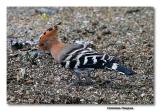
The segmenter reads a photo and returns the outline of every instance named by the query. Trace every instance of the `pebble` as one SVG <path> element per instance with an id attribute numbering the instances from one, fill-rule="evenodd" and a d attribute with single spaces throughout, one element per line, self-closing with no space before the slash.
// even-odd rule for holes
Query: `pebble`
<path id="1" fill-rule="evenodd" d="M 139 96 L 144 97 L 145 95 L 145 93 L 143 93 Z"/>
<path id="2" fill-rule="evenodd" d="M 21 80 L 19 79 L 24 79 L 24 77 L 26 69 L 24 68 L 20 68 L 19 71 L 19 73 L 17 73 L 17 81 Z"/>

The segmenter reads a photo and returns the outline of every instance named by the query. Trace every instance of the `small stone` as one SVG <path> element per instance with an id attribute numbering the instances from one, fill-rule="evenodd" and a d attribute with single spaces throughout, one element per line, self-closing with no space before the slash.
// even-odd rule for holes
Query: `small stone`
<path id="1" fill-rule="evenodd" d="M 106 30 L 102 32 L 103 37 L 104 36 L 112 33 L 111 32 L 110 30 Z"/>
<path id="2" fill-rule="evenodd" d="M 144 97 L 145 95 L 145 93 L 143 93 L 139 96 Z"/>
<path id="3" fill-rule="evenodd" d="M 10 97 L 10 101 L 13 102 L 15 101 L 15 97 Z"/>
<path id="4" fill-rule="evenodd" d="M 30 91 L 28 90 L 26 90 L 26 95 L 29 95 L 30 93 Z"/>
<path id="5" fill-rule="evenodd" d="M 84 99 L 80 99 L 81 103 L 82 102 L 86 101 Z"/>
<path id="6" fill-rule="evenodd" d="M 33 80 L 28 80 L 24 83 L 27 84 L 33 84 Z"/>
<path id="7" fill-rule="evenodd" d="M 17 74 L 17 81 L 19 81 L 19 80 L 24 78 L 25 73 L 26 69 L 24 68 L 20 68 L 18 73 Z"/>
<path id="8" fill-rule="evenodd" d="M 88 91 L 94 88 L 92 86 L 86 89 Z"/>
<path id="9" fill-rule="evenodd" d="M 93 102 L 93 104 L 98 104 L 98 102 Z"/>

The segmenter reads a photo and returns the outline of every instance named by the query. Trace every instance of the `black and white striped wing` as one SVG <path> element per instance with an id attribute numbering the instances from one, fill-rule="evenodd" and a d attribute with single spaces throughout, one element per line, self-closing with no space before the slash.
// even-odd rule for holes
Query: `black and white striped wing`
<path id="1" fill-rule="evenodd" d="M 126 74 L 127 75 L 131 75 L 135 73 L 130 69 L 129 69 L 124 66 L 118 64 L 118 58 L 117 60 L 114 56 L 110 56 L 106 54 L 102 54 L 97 52 L 94 50 L 90 48 L 81 48 L 83 49 L 78 49 L 74 50 L 67 54 L 61 63 L 65 68 L 76 69 L 83 69 L 87 68 L 100 69 L 108 69 L 118 71 L 120 73 Z"/>
<path id="2" fill-rule="evenodd" d="M 69 53 L 68 56 L 65 57 L 63 63 L 62 61 L 62 65 L 66 68 L 76 69 L 79 68 L 105 68 L 105 67 L 109 69 L 111 68 L 113 63 L 117 61 L 116 60 L 113 56 L 107 56 L 109 55 L 99 53 L 94 50 L 90 48 L 84 48 L 86 49 L 81 49 L 75 50 Z"/>

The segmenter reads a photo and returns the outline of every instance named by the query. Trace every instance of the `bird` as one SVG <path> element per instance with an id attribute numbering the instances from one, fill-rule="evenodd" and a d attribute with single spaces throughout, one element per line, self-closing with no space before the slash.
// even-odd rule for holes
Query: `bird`
<path id="1" fill-rule="evenodd" d="M 101 69 L 112 70 L 125 75 L 127 76 L 134 75 L 135 73 L 132 69 L 120 64 L 117 58 L 113 56 L 111 56 L 105 53 L 101 53 L 92 48 L 91 45 L 94 43 L 90 41 L 81 40 L 83 41 L 77 41 L 74 43 L 67 44 L 67 43 L 62 42 L 58 35 L 58 27 L 57 25 L 53 25 L 55 26 L 51 27 L 46 31 L 39 37 L 38 48 L 45 51 L 49 51 L 56 62 L 62 65 L 62 67 L 72 70 L 76 76 L 76 78 L 77 78 L 75 83 L 81 83 L 81 74 L 84 73 L 85 73 L 86 77 L 85 75 L 86 82 L 90 82 L 90 74 L 92 70 L 97 69 Z"/>

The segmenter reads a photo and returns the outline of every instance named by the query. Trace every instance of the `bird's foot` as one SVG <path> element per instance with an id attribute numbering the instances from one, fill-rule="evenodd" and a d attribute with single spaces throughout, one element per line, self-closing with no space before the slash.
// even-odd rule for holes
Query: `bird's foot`
<path id="1" fill-rule="evenodd" d="M 92 85 L 96 83 L 96 81 L 89 79 L 90 80 L 86 80 L 85 83 L 87 85 Z"/>
<path id="2" fill-rule="evenodd" d="M 77 86 L 81 86 L 83 83 L 84 82 L 80 81 L 75 80 L 71 82 L 68 86 L 69 87 Z"/>

